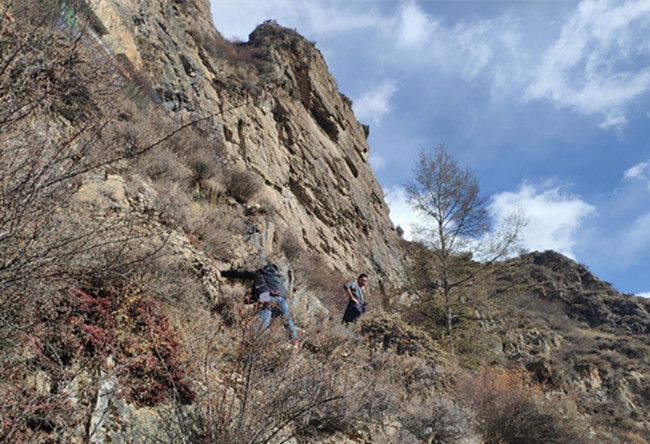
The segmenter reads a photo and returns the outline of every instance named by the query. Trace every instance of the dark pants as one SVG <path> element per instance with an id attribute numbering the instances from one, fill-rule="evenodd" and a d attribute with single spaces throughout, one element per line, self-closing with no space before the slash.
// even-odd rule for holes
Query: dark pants
<path id="1" fill-rule="evenodd" d="M 342 322 L 347 323 L 355 322 L 365 311 L 365 304 L 356 304 L 351 301 L 349 301 L 343 316 Z"/>

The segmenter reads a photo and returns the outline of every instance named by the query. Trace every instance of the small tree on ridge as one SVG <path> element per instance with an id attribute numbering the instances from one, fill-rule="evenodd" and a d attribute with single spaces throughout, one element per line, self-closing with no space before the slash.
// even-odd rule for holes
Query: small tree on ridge
<path id="1" fill-rule="evenodd" d="M 493 230 L 487 200 L 480 196 L 480 189 L 476 175 L 472 170 L 460 168 L 457 162 L 448 152 L 443 144 L 439 144 L 432 152 L 421 151 L 415 167 L 415 182 L 408 183 L 406 188 L 409 201 L 412 207 L 422 218 L 423 223 L 417 226 L 415 232 L 427 248 L 428 280 L 425 306 L 435 298 L 440 296 L 444 315 L 446 332 L 453 352 L 453 328 L 464 301 L 462 289 L 476 284 L 475 278 L 495 261 L 503 258 L 517 248 L 524 221 L 519 213 L 511 214 L 498 230 Z M 471 259 L 479 259 L 479 264 L 474 263 Z"/>

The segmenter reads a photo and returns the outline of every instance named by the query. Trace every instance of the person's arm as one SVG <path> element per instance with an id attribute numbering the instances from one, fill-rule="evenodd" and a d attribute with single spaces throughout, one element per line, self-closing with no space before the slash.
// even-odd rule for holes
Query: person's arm
<path id="1" fill-rule="evenodd" d="M 351 289 L 349 284 L 345 284 L 344 287 L 348 295 L 350 302 L 351 300 L 354 304 L 359 305 L 359 302 L 355 297 Z"/>
<path id="2" fill-rule="evenodd" d="M 254 279 L 255 275 L 254 271 L 235 269 L 229 270 L 224 270 L 220 272 L 221 276 L 225 278 L 236 279 L 250 279 L 250 280 Z"/>

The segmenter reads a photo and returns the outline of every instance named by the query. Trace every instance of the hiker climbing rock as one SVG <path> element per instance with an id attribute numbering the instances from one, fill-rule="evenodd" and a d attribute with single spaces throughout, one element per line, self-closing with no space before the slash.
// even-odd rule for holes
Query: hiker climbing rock
<path id="1" fill-rule="evenodd" d="M 357 281 L 352 281 L 344 283 L 344 288 L 348 297 L 348 303 L 341 322 L 348 323 L 356 321 L 366 310 L 367 303 L 364 296 L 363 289 L 368 284 L 368 277 L 364 272 L 358 276 Z"/>
<path id="2" fill-rule="evenodd" d="M 251 290 L 252 294 L 252 299 L 258 304 L 258 314 L 265 329 L 270 326 L 271 318 L 281 316 L 284 318 L 284 325 L 288 332 L 295 348 L 299 347 L 299 339 L 287 302 L 287 291 L 284 284 L 284 280 L 276 265 L 270 263 L 259 269 L 253 271 L 236 269 L 226 270 L 220 272 L 221 276 L 225 278 L 253 280 L 253 286 Z"/>

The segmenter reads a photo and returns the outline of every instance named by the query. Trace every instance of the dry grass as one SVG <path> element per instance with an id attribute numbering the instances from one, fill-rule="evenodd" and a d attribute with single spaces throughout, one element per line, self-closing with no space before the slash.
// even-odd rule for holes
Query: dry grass
<path id="1" fill-rule="evenodd" d="M 250 201 L 260 190 L 264 183 L 262 178 L 257 173 L 242 169 L 235 169 L 224 172 L 223 181 L 226 189 L 226 193 L 240 203 L 244 204 Z"/>
<path id="2" fill-rule="evenodd" d="M 571 404 L 545 397 L 540 386 L 532 382 L 529 376 L 523 372 L 492 369 L 487 368 L 473 376 L 461 378 L 456 385 L 455 393 L 462 405 L 474 412 L 477 427 L 486 444 L 514 444 L 518 443 L 541 444 L 573 444 L 589 442 L 587 428 Z"/>
<path id="3" fill-rule="evenodd" d="M 296 276 L 297 286 L 304 287 L 317 296 L 327 309 L 338 314 L 347 302 L 347 297 L 343 290 L 343 285 L 346 281 L 342 273 L 331 268 L 325 261 L 324 257 L 318 254 L 302 250 L 295 252 L 295 256 L 291 263 Z"/>
<path id="4" fill-rule="evenodd" d="M 246 228 L 243 220 L 237 213 L 230 208 L 225 206 L 216 206 L 208 204 L 200 208 L 199 214 L 195 214 L 189 232 L 199 240 L 203 249 L 211 256 L 225 261 L 234 256 L 236 249 L 240 247 L 239 237 Z"/>
<path id="5" fill-rule="evenodd" d="M 177 153 L 168 148 L 161 148 L 145 155 L 138 159 L 138 163 L 135 169 L 140 172 L 144 173 L 156 183 L 175 183 L 181 186 L 189 187 L 192 177 L 192 170 L 182 162 Z"/>

